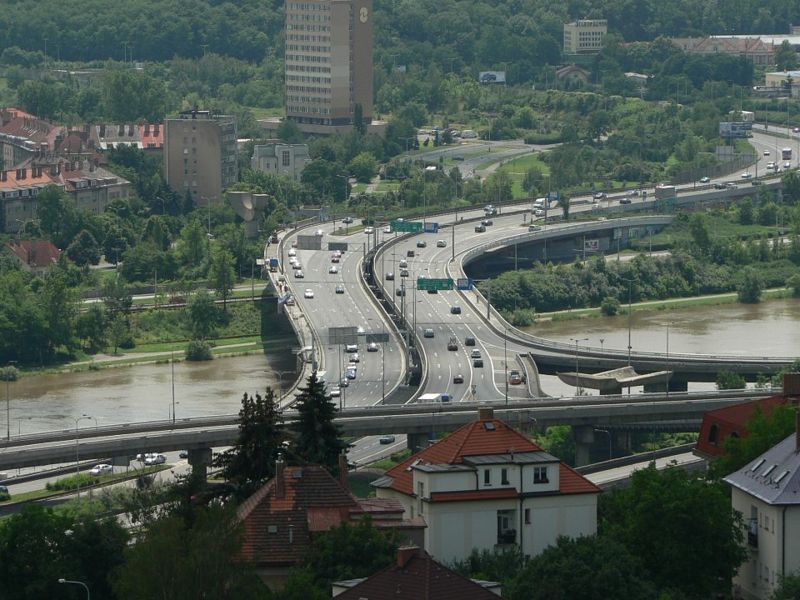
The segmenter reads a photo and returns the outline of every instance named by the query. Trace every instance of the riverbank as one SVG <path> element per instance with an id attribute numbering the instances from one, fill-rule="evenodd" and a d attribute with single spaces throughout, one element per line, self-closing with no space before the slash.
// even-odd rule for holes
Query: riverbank
<path id="1" fill-rule="evenodd" d="M 678 298 L 631 303 L 631 312 L 661 311 L 665 310 L 685 308 L 696 306 L 710 306 L 735 303 L 739 301 L 737 292 L 724 293 L 685 298 Z M 605 316 L 599 307 L 580 309 L 570 309 L 536 314 L 535 322 L 570 320 Z M 763 290 L 762 301 L 788 298 L 792 297 L 792 289 L 784 287 Z M 628 311 L 628 306 L 622 306 L 618 315 L 626 315 Z"/>

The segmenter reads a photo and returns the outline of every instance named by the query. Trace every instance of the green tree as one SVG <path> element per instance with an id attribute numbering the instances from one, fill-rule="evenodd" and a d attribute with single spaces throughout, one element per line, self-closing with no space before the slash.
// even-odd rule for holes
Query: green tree
<path id="1" fill-rule="evenodd" d="M 727 437 L 723 442 L 724 454 L 710 465 L 709 472 L 710 478 L 721 478 L 736 471 L 752 461 L 792 433 L 795 427 L 796 406 L 783 404 L 775 406 L 766 416 L 759 406 L 746 424 L 747 435 Z"/>
<path id="2" fill-rule="evenodd" d="M 106 279 L 101 290 L 101 297 L 110 320 L 119 316 L 123 317 L 127 323 L 132 306 L 133 300 L 130 288 L 121 277 L 118 276 Z"/>
<path id="3" fill-rule="evenodd" d="M 566 425 L 548 427 L 544 433 L 536 436 L 536 443 L 548 452 L 561 459 L 569 464 L 575 464 L 575 458 L 576 448 L 571 426 Z"/>
<path id="4" fill-rule="evenodd" d="M 512 600 L 592 600 L 600 598 L 625 598 L 629 600 L 649 600 L 656 597 L 654 586 L 642 572 L 641 563 L 625 546 L 615 541 L 595 536 L 572 539 L 560 537 L 555 546 L 550 546 L 541 554 L 531 559 L 510 581 L 504 582 L 503 597 Z"/>
<path id="5" fill-rule="evenodd" d="M 348 165 L 348 170 L 360 183 L 369 183 L 377 172 L 378 164 L 374 156 L 368 152 L 361 152 L 352 159 Z"/>
<path id="6" fill-rule="evenodd" d="M 122 316 L 119 315 L 109 318 L 109 323 L 107 331 L 108 340 L 113 349 L 113 354 L 117 354 L 119 347 L 123 346 L 130 338 L 130 332 L 129 327 L 125 320 Z"/>
<path id="7" fill-rule="evenodd" d="M 37 215 L 41 229 L 57 246 L 64 248 L 69 244 L 76 230 L 79 219 L 78 211 L 63 191 L 55 186 L 49 186 L 37 196 Z"/>
<path id="8" fill-rule="evenodd" d="M 747 267 L 743 270 L 741 280 L 737 288 L 738 301 L 742 303 L 754 304 L 760 302 L 764 285 L 763 280 L 758 271 L 751 267 Z"/>
<path id="9" fill-rule="evenodd" d="M 58 583 L 58 579 L 63 577 L 80 580 L 86 583 L 95 598 L 111 598 L 107 576 L 111 571 L 122 564 L 124 551 L 128 542 L 128 534 L 115 518 L 100 519 L 94 515 L 79 517 L 36 505 L 27 505 L 18 513 L 10 516 L 0 527 L 0 586 L 5 600 L 21 600 L 64 597 L 65 591 Z"/>
<path id="10" fill-rule="evenodd" d="M 303 135 L 299 127 L 295 121 L 285 117 L 281 122 L 276 131 L 277 138 L 287 143 L 292 144 L 303 143 L 304 141 Z"/>
<path id="11" fill-rule="evenodd" d="M 301 387 L 295 405 L 299 416 L 290 426 L 296 435 L 293 446 L 294 454 L 303 461 L 310 464 L 318 464 L 324 466 L 332 473 L 338 473 L 338 456 L 347 448 L 347 444 L 341 439 L 339 427 L 333 421 L 337 410 L 335 405 L 326 394 L 324 382 L 320 381 L 315 371 L 308 377 L 306 387 Z"/>
<path id="12" fill-rule="evenodd" d="M 223 298 L 223 310 L 227 310 L 227 299 L 232 291 L 236 280 L 235 267 L 235 260 L 232 254 L 226 249 L 221 246 L 213 246 L 210 257 L 209 278 L 215 292 Z"/>
<path id="13" fill-rule="evenodd" d="M 164 83 L 144 72 L 131 69 L 107 69 L 104 75 L 102 84 L 105 113 L 111 120 L 124 123 L 134 122 L 140 119 L 152 122 L 158 122 L 164 119 L 171 96 Z"/>
<path id="14" fill-rule="evenodd" d="M 510 548 L 495 549 L 491 551 L 486 549 L 481 550 L 473 549 L 469 556 L 462 561 L 455 561 L 453 568 L 460 574 L 470 578 L 501 582 L 505 586 L 522 570 L 526 563 L 526 558 L 517 546 Z"/>
<path id="15" fill-rule="evenodd" d="M 198 275 L 205 273 L 205 263 L 208 246 L 208 241 L 206 229 L 198 219 L 194 219 L 184 226 L 181 232 L 177 247 L 177 251 L 179 259 L 184 266 L 190 273 Z"/>
<path id="16" fill-rule="evenodd" d="M 752 225 L 754 222 L 754 209 L 752 200 L 749 197 L 740 202 L 738 207 L 739 213 L 739 220 L 740 224 L 745 225 Z"/>
<path id="17" fill-rule="evenodd" d="M 196 292 L 189 301 L 187 307 L 187 313 L 192 334 L 193 339 L 202 340 L 212 337 L 220 320 L 220 314 L 211 295 L 206 290 L 202 289 Z"/>
<path id="18" fill-rule="evenodd" d="M 558 202 L 562 210 L 563 218 L 564 221 L 568 221 L 570 214 L 570 197 L 566 193 L 562 193 L 560 198 Z"/>
<path id="19" fill-rule="evenodd" d="M 257 393 L 253 396 L 245 393 L 242 399 L 242 406 L 239 412 L 240 420 L 238 437 L 233 447 L 220 456 L 219 463 L 224 469 L 225 478 L 239 486 L 238 497 L 245 498 L 275 474 L 275 462 L 281 453 L 285 436 L 281 414 L 272 388 L 267 387 L 264 397 Z"/>
<path id="20" fill-rule="evenodd" d="M 711 244 L 711 239 L 705 216 L 698 213 L 696 213 L 691 216 L 689 224 L 690 233 L 693 241 L 696 246 L 701 252 L 706 253 L 709 251 Z"/>
<path id="21" fill-rule="evenodd" d="M 784 40 L 775 51 L 775 63 L 778 71 L 789 71 L 797 68 L 798 64 L 798 56 L 796 51 L 788 40 Z"/>
<path id="22" fill-rule="evenodd" d="M 800 572 L 795 572 L 794 574 L 786 575 L 780 577 L 779 584 L 770 598 L 770 600 L 797 600 L 800 596 Z"/>
<path id="23" fill-rule="evenodd" d="M 84 267 L 90 264 L 97 265 L 101 257 L 100 248 L 94 236 L 88 231 L 84 229 L 80 231 L 66 250 L 66 255 L 78 266 Z"/>
<path id="24" fill-rule="evenodd" d="M 239 558 L 241 546 L 241 526 L 231 508 L 213 506 L 208 508 L 196 508 L 189 519 L 183 519 L 178 516 L 168 516 L 154 521 L 146 525 L 137 542 L 125 552 L 125 565 L 115 570 L 112 576 L 113 589 L 117 597 L 129 600 L 151 600 L 155 598 L 169 598 L 173 600 L 195 600 L 199 598 L 233 598 L 252 599 L 265 597 L 265 592 L 250 566 Z"/>
<path id="25" fill-rule="evenodd" d="M 707 598 L 718 590 L 720 581 L 730 581 L 747 554 L 743 542 L 742 516 L 731 507 L 729 490 L 722 484 L 710 483 L 703 478 L 672 466 L 659 472 L 652 463 L 648 468 L 634 472 L 629 488 L 614 491 L 610 496 L 601 498 L 600 529 L 603 537 L 621 543 L 634 556 L 638 557 L 658 590 L 674 590 L 688 598 Z"/>
<path id="26" fill-rule="evenodd" d="M 718 371 L 716 382 L 717 390 L 745 389 L 746 385 L 746 382 L 743 376 L 737 373 L 725 370 Z"/>
<path id="27" fill-rule="evenodd" d="M 536 195 L 542 188 L 544 177 L 543 170 L 537 166 L 533 166 L 527 170 L 522 183 L 522 188 L 531 196 Z"/>
<path id="28" fill-rule="evenodd" d="M 792 294 L 796 297 L 800 297 L 800 273 L 795 273 L 787 279 L 786 283 L 788 287 L 792 288 Z"/>
<path id="29" fill-rule="evenodd" d="M 98 304 L 93 304 L 85 311 L 77 316 L 75 330 L 77 337 L 84 342 L 89 352 L 96 352 L 104 347 L 106 342 L 106 320 L 103 308 Z"/>
<path id="30" fill-rule="evenodd" d="M 50 353 L 55 352 L 60 346 L 68 352 L 73 349 L 75 340 L 73 334 L 74 319 L 77 313 L 76 292 L 70 285 L 66 270 L 60 266 L 50 268 L 44 278 L 44 283 L 39 295 L 39 301 L 48 329 L 48 349 Z"/>
<path id="31" fill-rule="evenodd" d="M 620 303 L 617 297 L 609 296 L 604 298 L 601 304 L 601 311 L 603 315 L 610 316 L 614 316 L 618 314 L 620 309 Z"/>

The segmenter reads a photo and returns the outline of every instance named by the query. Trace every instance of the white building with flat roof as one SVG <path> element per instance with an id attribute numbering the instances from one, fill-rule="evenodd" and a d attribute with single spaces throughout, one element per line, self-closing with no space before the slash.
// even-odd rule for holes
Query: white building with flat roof
<path id="1" fill-rule="evenodd" d="M 571 54 L 594 53 L 600 52 L 604 36 L 607 34 L 607 20 L 603 19 L 584 19 L 564 24 L 564 54 Z"/>

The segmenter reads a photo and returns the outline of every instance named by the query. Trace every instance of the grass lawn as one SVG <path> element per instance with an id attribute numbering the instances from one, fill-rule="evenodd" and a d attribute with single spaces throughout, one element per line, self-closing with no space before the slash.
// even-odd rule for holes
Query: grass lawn
<path id="1" fill-rule="evenodd" d="M 411 449 L 405 449 L 393 454 L 388 458 L 372 463 L 369 466 L 377 469 L 388 470 L 407 459 L 411 454 Z"/>
<path id="2" fill-rule="evenodd" d="M 377 185 L 376 192 L 384 192 L 395 191 L 399 190 L 400 186 L 400 182 L 394 181 L 382 181 Z"/>
<path id="3" fill-rule="evenodd" d="M 268 108 L 254 107 L 248 107 L 256 119 L 263 119 L 273 117 L 281 117 L 285 116 L 285 111 L 283 107 Z"/>
<path id="4" fill-rule="evenodd" d="M 510 176 L 512 183 L 512 196 L 515 198 L 524 198 L 529 195 L 522 187 L 522 183 L 527 172 L 531 168 L 535 166 L 542 170 L 545 175 L 549 174 L 549 168 L 545 163 L 540 160 L 540 155 L 532 153 L 510 161 L 497 169 L 506 173 Z"/>

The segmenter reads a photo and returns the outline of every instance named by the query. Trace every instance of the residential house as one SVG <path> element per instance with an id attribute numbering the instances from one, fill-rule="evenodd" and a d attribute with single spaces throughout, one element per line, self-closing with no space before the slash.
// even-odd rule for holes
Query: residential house
<path id="1" fill-rule="evenodd" d="M 38 194 L 52 184 L 63 189 L 64 185 L 60 178 L 60 165 L 54 165 L 50 168 L 36 167 L 0 171 L 0 206 L 3 212 L 3 232 L 8 233 L 17 233 L 23 229 L 26 222 L 37 219 L 38 204 L 36 200 Z"/>
<path id="2" fill-rule="evenodd" d="M 671 42 L 686 53 L 693 54 L 725 54 L 733 56 L 739 56 L 749 59 L 756 65 L 767 65 L 774 64 L 775 47 L 772 43 L 768 43 L 757 37 L 693 37 L 689 38 L 670 38 Z"/>
<path id="3" fill-rule="evenodd" d="M 479 410 L 478 420 L 464 426 L 438 442 L 418 452 L 374 482 L 379 499 L 397 499 L 404 506 L 406 518 L 424 517 L 428 526 L 425 532 L 424 549 L 438 560 L 449 562 L 467 557 L 473 549 L 488 550 L 517 547 L 527 556 L 535 556 L 554 543 L 559 536 L 576 537 L 595 534 L 597 499 L 600 488 L 494 416 L 490 408 Z"/>
<path id="4" fill-rule="evenodd" d="M 252 169 L 289 177 L 299 182 L 304 167 L 311 162 L 307 144 L 290 144 L 284 143 L 279 140 L 269 140 L 266 144 L 254 146 L 250 164 Z"/>
<path id="5" fill-rule="evenodd" d="M 420 544 L 425 523 L 423 519 L 404 519 L 402 503 L 393 500 L 357 499 L 348 491 L 346 486 L 347 466 L 344 455 L 340 462 L 342 476 L 339 482 L 321 466 L 286 466 L 282 460 L 277 461 L 276 476 L 240 505 L 237 516 L 244 526 L 241 556 L 255 565 L 257 573 L 267 584 L 274 586 L 284 583 L 290 567 L 299 563 L 310 546 L 315 535 L 346 522 L 356 523 L 368 515 L 377 528 L 399 530 L 403 538 Z"/>
<path id="6" fill-rule="evenodd" d="M 66 132 L 66 128 L 62 126 L 57 126 L 23 111 L 11 108 L 0 110 L 0 169 L 10 170 L 22 167 L 26 161 L 38 155 L 51 153 Z"/>
<path id="7" fill-rule="evenodd" d="M 710 411 L 704 414 L 697 442 L 693 453 L 706 459 L 715 459 L 724 453 L 726 440 L 730 437 L 745 437 L 747 433 L 747 424 L 759 409 L 765 416 L 770 414 L 776 407 L 790 403 L 796 403 L 800 392 L 800 374 L 789 373 L 784 376 L 783 393 L 776 395 L 744 402 Z"/>
<path id="8" fill-rule="evenodd" d="M 781 576 L 800 572 L 800 413 L 797 414 L 795 432 L 738 471 L 723 478 L 732 488 L 731 499 L 732 507 L 743 515 L 749 552 L 748 558 L 739 568 L 733 581 L 735 597 L 750 599 L 768 599 L 780 582 Z"/>
<path id="9" fill-rule="evenodd" d="M 429 554 L 417 547 L 400 547 L 395 563 L 367 578 L 333 583 L 332 596 L 341 600 L 411 600 L 430 599 L 495 600 L 502 595 L 499 583 L 468 579 L 436 561 Z"/>
<path id="10" fill-rule="evenodd" d="M 22 240 L 16 241 L 12 240 L 6 246 L 12 256 L 16 259 L 23 269 L 39 275 L 44 274 L 49 268 L 58 263 L 62 251 L 56 247 L 53 243 L 47 240 Z"/>
<path id="11" fill-rule="evenodd" d="M 590 72 L 588 70 L 573 64 L 560 68 L 555 73 L 556 79 L 565 86 L 568 87 L 580 86 L 589 82 Z"/>

